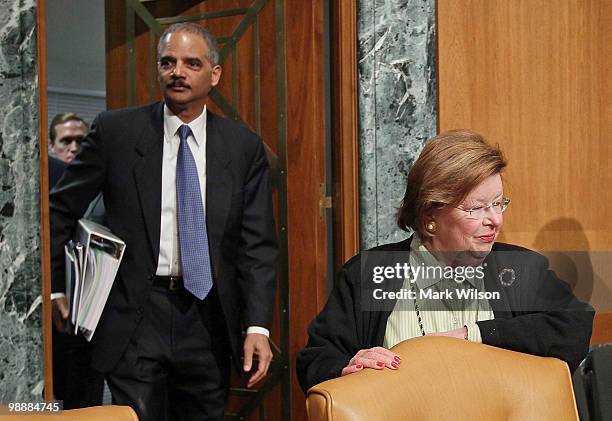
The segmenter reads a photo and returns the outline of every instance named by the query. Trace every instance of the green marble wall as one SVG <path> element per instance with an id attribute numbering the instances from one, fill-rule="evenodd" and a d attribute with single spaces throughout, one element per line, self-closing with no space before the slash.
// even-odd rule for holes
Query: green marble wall
<path id="1" fill-rule="evenodd" d="M 361 235 L 362 249 L 406 238 L 407 234 L 397 228 L 395 221 L 395 213 L 403 196 L 407 172 L 420 152 L 425 141 L 436 135 L 437 107 L 436 83 L 435 0 L 360 0 L 358 7 L 359 78 L 361 225 Z"/>
<path id="2" fill-rule="evenodd" d="M 0 99 L 0 194 L 0 402 L 28 401 L 40 399 L 42 391 L 41 272 L 40 255 L 39 162 L 38 133 L 38 98 L 36 44 L 36 0 L 0 0 Z"/>

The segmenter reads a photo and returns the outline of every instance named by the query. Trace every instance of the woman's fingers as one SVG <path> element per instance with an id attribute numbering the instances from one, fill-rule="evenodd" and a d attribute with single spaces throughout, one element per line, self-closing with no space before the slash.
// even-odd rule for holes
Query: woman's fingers
<path id="1" fill-rule="evenodd" d="M 342 376 L 353 373 L 359 371 L 360 371 L 363 369 L 363 365 L 357 364 L 359 365 L 350 365 L 346 367 L 342 370 L 341 375 Z"/>
<path id="2" fill-rule="evenodd" d="M 350 374 L 357 371 L 360 371 L 364 368 L 370 368 L 380 370 L 386 367 L 392 369 L 398 369 L 402 359 L 396 354 L 382 347 L 375 347 L 373 348 L 360 350 L 349 362 L 349 364 L 342 371 L 342 375 Z"/>
<path id="3" fill-rule="evenodd" d="M 365 357 L 359 357 L 361 358 L 357 358 L 355 364 L 364 366 L 364 368 L 382 369 L 386 366 L 386 362 L 378 359 L 374 359 Z"/>
<path id="4" fill-rule="evenodd" d="M 372 349 L 362 350 L 364 351 L 361 355 L 357 354 L 353 359 L 364 358 L 377 362 L 381 362 L 383 363 L 382 367 L 386 366 L 390 368 L 394 369 L 398 368 L 401 363 L 401 358 L 396 354 L 384 348 L 381 347 L 371 348 Z M 377 366 L 381 366 L 378 363 Z"/>

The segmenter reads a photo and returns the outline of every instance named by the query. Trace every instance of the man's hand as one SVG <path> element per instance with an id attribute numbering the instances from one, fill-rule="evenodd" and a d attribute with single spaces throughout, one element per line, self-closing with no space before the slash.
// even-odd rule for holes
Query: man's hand
<path id="1" fill-rule="evenodd" d="M 341 376 L 360 371 L 365 367 L 382 370 L 385 366 L 392 369 L 398 369 L 402 359 L 398 355 L 387 349 L 382 347 L 376 347 L 372 348 L 359 350 L 349 362 L 347 366 L 342 369 Z"/>
<path id="2" fill-rule="evenodd" d="M 245 372 L 251 371 L 253 360 L 253 356 L 257 354 L 259 362 L 257 371 L 252 374 L 248 382 L 247 387 L 250 388 L 259 381 L 267 374 L 272 358 L 272 354 L 267 336 L 257 333 L 246 334 L 244 345 L 244 364 L 243 368 Z"/>
<path id="3" fill-rule="evenodd" d="M 428 334 L 425 336 L 444 336 L 451 337 L 459 339 L 466 339 L 468 334 L 467 327 L 463 326 L 463 327 L 456 329 L 448 331 L 442 332 L 437 332 Z"/>
<path id="4" fill-rule="evenodd" d="M 53 322 L 57 330 L 62 333 L 69 333 L 69 323 L 68 325 L 69 309 L 68 302 L 66 297 L 60 297 L 52 300 L 52 316 Z"/>

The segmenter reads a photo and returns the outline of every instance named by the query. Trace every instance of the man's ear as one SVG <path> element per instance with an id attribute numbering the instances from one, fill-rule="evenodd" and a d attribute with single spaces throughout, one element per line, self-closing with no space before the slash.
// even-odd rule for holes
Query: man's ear
<path id="1" fill-rule="evenodd" d="M 219 83 L 222 72 L 222 68 L 220 65 L 216 65 L 212 68 L 211 77 L 211 86 L 214 87 Z"/>

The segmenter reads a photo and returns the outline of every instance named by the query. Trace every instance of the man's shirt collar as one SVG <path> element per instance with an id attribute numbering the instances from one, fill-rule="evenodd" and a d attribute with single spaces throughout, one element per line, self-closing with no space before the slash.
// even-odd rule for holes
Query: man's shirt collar
<path id="1" fill-rule="evenodd" d="M 164 120 L 164 127 L 165 139 L 171 143 L 177 133 L 179 127 L 184 124 L 181 119 L 177 116 L 164 104 L 164 112 L 163 116 Z M 204 143 L 205 139 L 207 109 L 205 105 L 202 112 L 196 119 L 187 124 L 191 130 L 196 143 L 199 147 Z"/>

